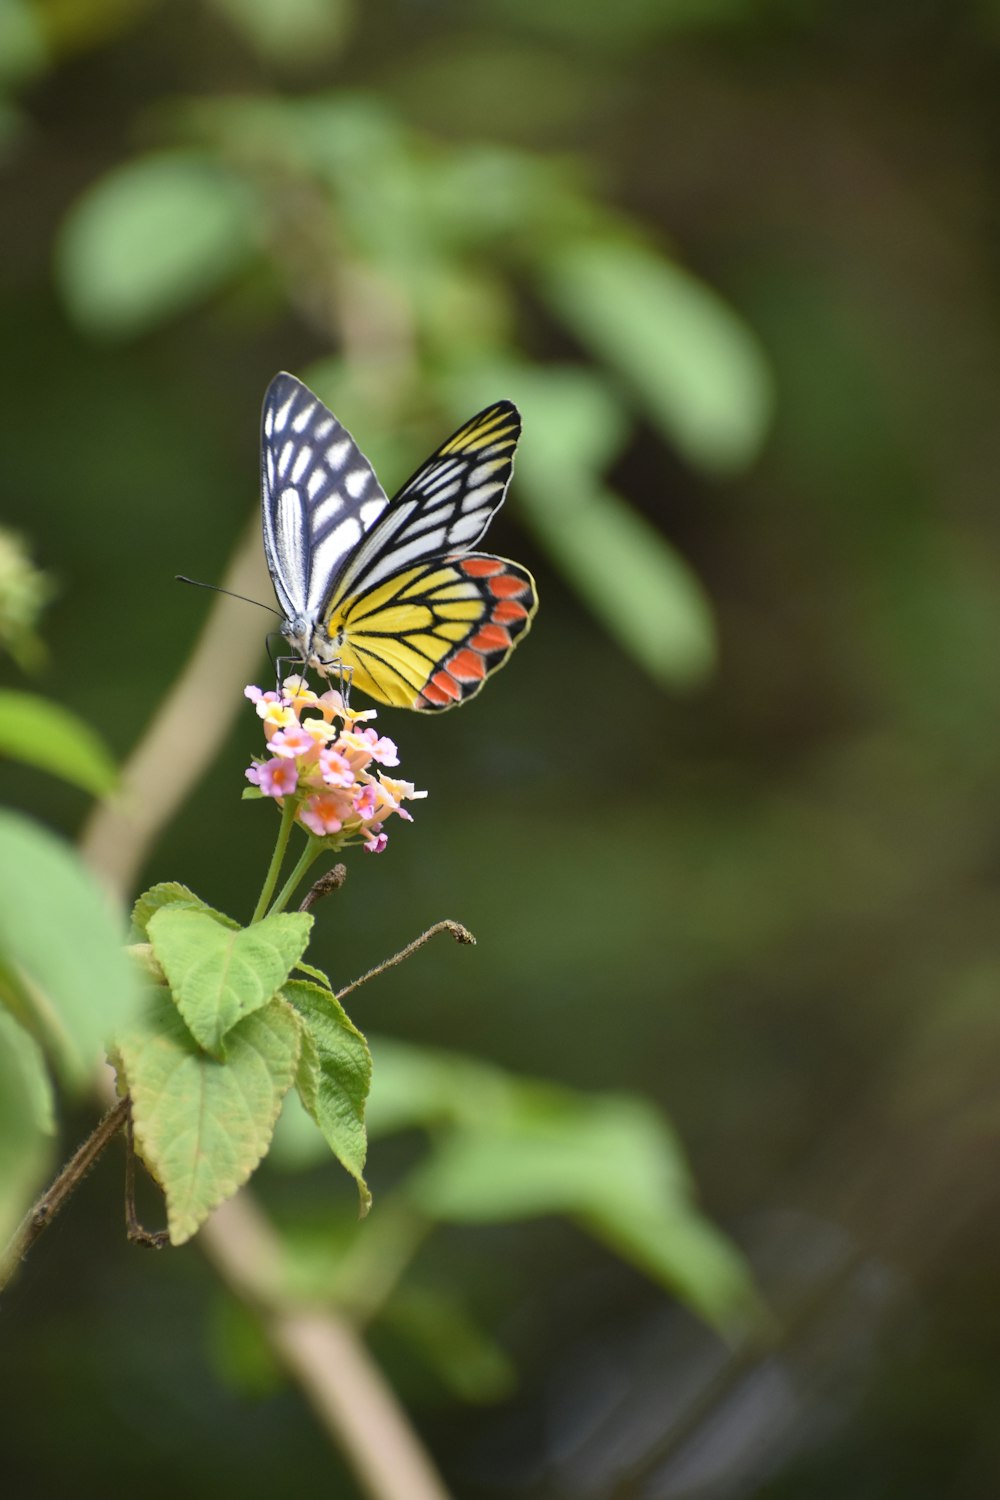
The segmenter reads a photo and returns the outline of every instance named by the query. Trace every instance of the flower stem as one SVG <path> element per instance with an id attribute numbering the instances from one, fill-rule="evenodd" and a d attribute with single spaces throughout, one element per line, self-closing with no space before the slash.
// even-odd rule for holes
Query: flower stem
<path id="1" fill-rule="evenodd" d="M 270 907 L 268 914 L 283 911 L 291 898 L 296 888 L 314 861 L 324 849 L 325 841 L 310 835 L 307 843 L 299 859 L 278 896 Z"/>
<path id="2" fill-rule="evenodd" d="M 281 821 L 275 846 L 261 893 L 251 919 L 251 925 L 261 920 L 266 912 L 274 890 L 287 849 L 296 811 L 296 804 L 293 798 L 287 797 L 283 801 Z"/>

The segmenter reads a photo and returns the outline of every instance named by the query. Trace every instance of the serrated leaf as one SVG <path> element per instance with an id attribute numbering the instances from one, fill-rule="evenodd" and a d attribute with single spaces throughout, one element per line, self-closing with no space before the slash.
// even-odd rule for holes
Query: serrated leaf
<path id="1" fill-rule="evenodd" d="M 268 1149 L 282 1100 L 294 1081 L 300 1053 L 301 1025 L 293 1009 L 279 998 L 240 1020 L 228 1033 L 226 1062 L 221 1063 L 200 1050 L 164 991 L 151 996 L 143 1022 L 119 1035 L 115 1043 L 121 1082 L 131 1094 L 134 1131 L 138 1153 L 166 1194 L 170 1241 L 177 1246 L 191 1237 L 213 1208 L 232 1195 L 247 1180 Z"/>
<path id="2" fill-rule="evenodd" d="M 139 978 L 122 947 L 123 932 L 102 891 L 74 853 L 50 832 L 13 812 L 0 811 L 0 998 L 35 1038 L 72 1086 L 87 1086 L 103 1053 L 105 1040 L 137 1010 L 141 991 Z"/>
<path id="3" fill-rule="evenodd" d="M 141 934 L 148 935 L 148 923 L 154 913 L 168 906 L 176 906 L 201 911 L 225 927 L 238 930 L 240 924 L 225 914 L 209 906 L 189 888 L 178 882 L 161 882 L 148 889 L 135 901 L 131 916 L 133 925 Z"/>
<path id="4" fill-rule="evenodd" d="M 278 913 L 244 929 L 229 930 L 205 913 L 172 904 L 152 914 L 147 928 L 157 958 L 167 978 L 172 997 L 194 1038 L 218 1060 L 226 1055 L 228 1033 L 242 1019 L 265 1005 L 281 988 L 305 950 L 314 919 L 306 913 Z"/>
<path id="5" fill-rule="evenodd" d="M 331 993 L 316 984 L 294 980 L 285 985 L 282 992 L 304 1021 L 305 1033 L 297 1084 L 303 1105 L 319 1127 L 331 1150 L 358 1184 L 362 1216 L 368 1211 L 372 1199 L 363 1177 L 367 1148 L 364 1114 L 372 1073 L 371 1057 L 366 1040 Z"/>
<path id="6" fill-rule="evenodd" d="M 12 690 L 0 690 L 0 753 L 49 772 L 95 795 L 105 795 L 114 789 L 118 780 L 118 772 L 111 755 L 95 732 L 73 713 L 33 694 Z"/>
<path id="7" fill-rule="evenodd" d="M 300 961 L 295 967 L 296 971 L 303 973 L 320 985 L 328 992 L 332 992 L 332 986 L 328 977 L 323 971 L 304 961 Z"/>
<path id="8" fill-rule="evenodd" d="M 254 201 L 245 183 L 217 161 L 190 151 L 153 154 L 112 170 L 86 190 L 65 219 L 57 244 L 56 271 L 66 303 L 77 321 L 91 333 L 119 337 L 144 331 L 199 302 L 229 278 L 255 251 Z"/>
<path id="9" fill-rule="evenodd" d="M 17 1227 L 43 1183 L 51 1157 L 54 1123 L 52 1089 L 40 1051 L 29 1035 L 6 1012 L 0 1011 L 0 1249 L 5 1244 Z"/>
<path id="10" fill-rule="evenodd" d="M 747 465 L 758 453 L 768 427 L 773 403 L 772 382 L 764 354 L 750 329 L 711 288 L 667 258 L 638 243 L 616 238 L 578 239 L 543 251 L 540 280 L 544 295 L 577 336 L 623 375 L 651 418 L 696 468 L 711 473 L 728 473 Z"/>

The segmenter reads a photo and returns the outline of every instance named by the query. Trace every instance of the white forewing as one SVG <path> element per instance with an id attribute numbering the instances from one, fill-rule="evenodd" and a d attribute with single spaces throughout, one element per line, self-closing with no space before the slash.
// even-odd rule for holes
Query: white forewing
<path id="1" fill-rule="evenodd" d="M 308 651 L 315 630 L 324 627 L 335 603 L 366 591 L 421 560 L 468 551 L 476 545 L 507 493 L 521 418 L 510 401 L 499 402 L 481 412 L 449 439 L 389 501 L 364 455 L 336 417 L 295 377 L 283 372 L 273 379 L 265 396 L 262 421 L 263 544 L 280 607 Z"/>
<path id="2" fill-rule="evenodd" d="M 264 547 L 278 602 L 287 618 L 320 622 L 346 560 L 390 503 L 366 458 L 334 415 L 295 377 L 283 372 L 273 379 L 265 395 L 262 419 L 262 486 Z"/>

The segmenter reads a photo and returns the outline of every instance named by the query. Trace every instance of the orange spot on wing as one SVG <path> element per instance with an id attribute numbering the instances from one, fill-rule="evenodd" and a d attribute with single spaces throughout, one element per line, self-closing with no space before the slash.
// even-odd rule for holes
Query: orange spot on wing
<path id="1" fill-rule="evenodd" d="M 425 696 L 431 697 L 431 690 L 435 689 L 441 694 L 440 698 L 435 697 L 434 701 L 443 703 L 449 699 L 456 700 L 461 699 L 461 690 L 458 684 L 448 671 L 441 670 L 434 674 L 424 689 Z"/>
<path id="2" fill-rule="evenodd" d="M 470 647 L 477 651 L 483 651 L 490 652 L 508 648 L 513 644 L 509 633 L 503 625 L 491 623 L 483 626 L 469 641 Z"/>
<path id="3" fill-rule="evenodd" d="M 482 680 L 486 674 L 485 664 L 477 651 L 464 648 L 452 655 L 447 664 L 448 672 L 460 682 L 468 682 Z"/>
<path id="4" fill-rule="evenodd" d="M 496 597 L 503 598 L 516 597 L 526 592 L 528 586 L 525 580 L 513 574 L 505 573 L 499 576 L 491 577 L 489 585 L 490 592 Z"/>
<path id="5" fill-rule="evenodd" d="M 460 566 L 467 575 L 473 577 L 484 577 L 493 575 L 502 571 L 505 565 L 502 560 L 488 557 L 471 557 L 461 562 Z"/>
<path id="6" fill-rule="evenodd" d="M 518 621 L 527 618 L 528 612 L 525 606 L 512 600 L 499 603 L 493 610 L 491 618 L 494 623 L 500 623 Z"/>

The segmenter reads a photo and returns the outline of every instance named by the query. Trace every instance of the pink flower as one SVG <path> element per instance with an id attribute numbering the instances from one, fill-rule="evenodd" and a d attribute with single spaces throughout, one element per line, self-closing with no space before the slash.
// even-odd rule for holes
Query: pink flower
<path id="1" fill-rule="evenodd" d="M 326 786 L 346 788 L 352 786 L 355 780 L 354 772 L 347 757 L 334 746 L 328 745 L 319 751 L 318 762 L 322 779 Z"/>
<path id="2" fill-rule="evenodd" d="M 290 728 L 280 730 L 271 736 L 268 747 L 272 754 L 287 758 L 309 757 L 315 754 L 317 747 L 315 738 L 296 721 Z"/>
<path id="3" fill-rule="evenodd" d="M 295 793 L 299 777 L 297 766 L 291 760 L 275 758 L 259 764 L 256 782 L 265 796 L 279 798 Z"/>
<path id="4" fill-rule="evenodd" d="M 369 729 L 362 731 L 362 738 L 370 745 L 371 757 L 377 764 L 392 767 L 399 765 L 397 746 L 389 737 L 379 737 L 374 729 Z"/>
<path id="5" fill-rule="evenodd" d="M 339 797 L 331 793 L 320 793 L 306 799 L 299 811 L 298 817 L 300 822 L 319 838 L 340 832 L 343 827 L 344 804 Z"/>
<path id="6" fill-rule="evenodd" d="M 396 743 L 364 723 L 376 716 L 374 710 L 352 711 L 340 693 L 329 687 L 319 698 L 298 675 L 284 680 L 282 694 L 249 686 L 244 692 L 261 719 L 270 755 L 253 763 L 245 773 L 248 781 L 277 802 L 289 798 L 296 820 L 315 837 L 327 840 L 333 849 L 360 842 L 371 852 L 381 853 L 388 841 L 382 825 L 391 814 L 412 822 L 410 813 L 402 806 L 404 800 L 427 795 L 416 791 L 412 783 L 393 779 L 383 769 L 399 765 Z"/>
<path id="7" fill-rule="evenodd" d="M 353 801 L 355 813 L 364 821 L 368 821 L 375 814 L 376 806 L 377 787 L 375 782 L 368 782 L 363 787 L 355 789 Z"/>

